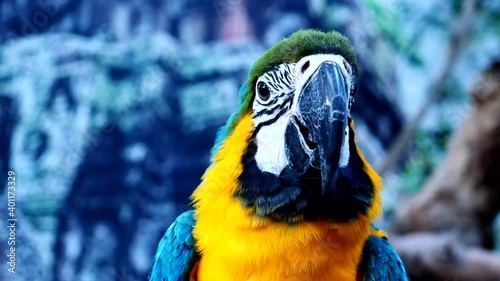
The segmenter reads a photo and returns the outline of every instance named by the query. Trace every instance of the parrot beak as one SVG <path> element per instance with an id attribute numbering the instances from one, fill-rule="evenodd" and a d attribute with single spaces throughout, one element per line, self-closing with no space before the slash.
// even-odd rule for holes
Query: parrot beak
<path id="1" fill-rule="evenodd" d="M 338 168 L 348 120 L 348 102 L 349 96 L 344 78 L 338 65 L 330 61 L 326 61 L 320 64 L 303 87 L 298 97 L 297 112 L 292 118 L 287 130 L 287 136 L 296 136 L 290 137 L 291 141 L 287 142 L 288 154 L 292 168 L 296 169 L 300 174 L 304 174 L 311 167 L 320 171 L 323 193 L 330 192 L 334 185 L 334 181 Z M 296 134 L 289 134 L 289 130 L 295 130 Z"/>

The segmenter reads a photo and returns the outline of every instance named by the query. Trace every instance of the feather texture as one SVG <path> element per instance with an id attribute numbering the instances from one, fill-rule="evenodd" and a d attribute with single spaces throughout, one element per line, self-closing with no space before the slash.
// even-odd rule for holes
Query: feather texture
<path id="1" fill-rule="evenodd" d="M 309 174 L 301 178 L 285 168 L 279 175 L 260 170 L 254 159 L 256 154 L 255 133 L 259 128 L 254 122 L 254 114 L 250 105 L 254 97 L 254 89 L 258 77 L 282 63 L 295 63 L 303 57 L 313 54 L 341 54 L 357 73 L 354 48 L 348 39 L 336 32 L 324 32 L 303 29 L 274 46 L 253 66 L 246 84 L 239 91 L 239 107 L 218 133 L 216 142 L 212 152 L 212 163 L 205 173 L 200 184 L 191 197 L 196 211 L 182 213 L 167 231 L 159 245 L 150 274 L 149 281 L 213 281 L 254 281 L 285 280 L 350 281 L 375 280 L 400 281 L 407 280 L 406 273 L 400 259 L 381 231 L 372 229 L 371 224 L 381 213 L 381 179 L 366 161 L 356 145 L 353 122 L 349 118 L 348 142 L 350 159 L 337 172 L 336 193 L 328 194 L 319 190 L 321 184 L 317 175 Z"/>
<path id="2" fill-rule="evenodd" d="M 324 220 L 305 221 L 295 224 L 279 222 L 265 217 L 255 216 L 252 208 L 245 207 L 243 202 L 233 195 L 242 186 L 238 179 L 243 169 L 241 158 L 248 146 L 248 142 L 252 135 L 253 125 L 252 114 L 243 117 L 232 132 L 222 144 L 219 150 L 214 156 L 213 163 L 203 177 L 203 181 L 193 194 L 197 222 L 194 228 L 194 235 L 197 247 L 202 257 L 199 263 L 198 280 L 202 281 L 273 280 L 305 280 L 352 281 L 356 280 L 357 266 L 360 262 L 364 243 L 371 233 L 370 223 L 380 214 L 380 179 L 366 162 L 364 168 L 367 174 L 373 175 L 374 191 L 372 204 L 364 216 L 360 214 L 355 220 L 342 223 L 337 223 Z"/>
<path id="3" fill-rule="evenodd" d="M 151 281 L 185 281 L 189 280 L 189 276 L 195 265 L 198 255 L 194 248 L 195 242 L 192 233 L 195 222 L 193 211 L 187 211 L 179 216 L 175 221 L 168 229 L 160 241 L 148 279 Z"/>
<path id="4" fill-rule="evenodd" d="M 389 243 L 386 237 L 380 237 L 373 235 L 367 239 L 363 252 L 363 257 L 360 265 L 359 272 L 364 278 L 365 281 L 407 281 L 408 277 L 402 262 L 400 258 L 394 249 Z"/>

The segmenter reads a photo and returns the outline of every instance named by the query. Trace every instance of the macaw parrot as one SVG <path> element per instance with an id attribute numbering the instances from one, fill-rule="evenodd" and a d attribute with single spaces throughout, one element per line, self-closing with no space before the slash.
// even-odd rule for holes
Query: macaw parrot
<path id="1" fill-rule="evenodd" d="M 354 126 L 350 113 L 357 87 L 358 72 L 353 44 L 337 31 L 300 30 L 271 47 L 252 67 L 247 81 L 240 90 L 238 108 L 219 131 L 212 153 L 211 163 L 191 198 L 195 209 L 181 214 L 168 229 L 159 244 L 149 276 L 150 281 L 196 280 L 201 281 L 244 281 L 312 280 L 319 281 L 408 280 L 402 261 L 381 230 L 374 228 L 371 223 L 381 214 L 381 179 L 364 158 L 356 144 Z"/>

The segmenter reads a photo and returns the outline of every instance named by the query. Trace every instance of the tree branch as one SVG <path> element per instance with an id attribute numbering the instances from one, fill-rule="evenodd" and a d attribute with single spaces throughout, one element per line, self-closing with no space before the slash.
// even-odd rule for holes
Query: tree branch
<path id="1" fill-rule="evenodd" d="M 447 52 L 447 56 L 443 67 L 430 87 L 428 96 L 418 111 L 414 118 L 410 120 L 402 131 L 397 137 L 386 156 L 384 160 L 378 168 L 378 172 L 382 175 L 391 169 L 395 163 L 399 160 L 402 152 L 406 145 L 413 136 L 415 130 L 420 123 L 430 107 L 443 91 L 445 83 L 450 74 L 453 67 L 462 49 L 468 40 L 473 22 L 475 9 L 477 5 L 477 0 L 468 0 L 463 4 L 461 14 L 454 25 L 451 33 Z"/>
<path id="2" fill-rule="evenodd" d="M 439 280 L 482 281 L 500 281 L 500 254 L 499 254 L 479 248 L 465 246 L 458 242 L 455 236 L 447 234 L 440 234 L 424 232 L 420 232 L 401 236 L 390 237 L 390 241 L 403 260 L 407 271 L 415 279 L 428 281 Z"/>

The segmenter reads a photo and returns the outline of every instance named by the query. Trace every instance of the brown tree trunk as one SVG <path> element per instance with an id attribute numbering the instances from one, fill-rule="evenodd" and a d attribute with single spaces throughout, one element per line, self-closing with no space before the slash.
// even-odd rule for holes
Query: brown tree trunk
<path id="1" fill-rule="evenodd" d="M 420 193 L 400 205 L 395 215 L 392 232 L 403 236 L 396 236 L 391 240 L 402 257 L 413 280 L 500 280 L 500 256 L 490 251 L 493 247 L 492 227 L 493 221 L 500 209 L 500 61 L 490 67 L 476 84 L 471 93 L 473 104 L 470 112 L 449 143 L 447 155 Z"/>

